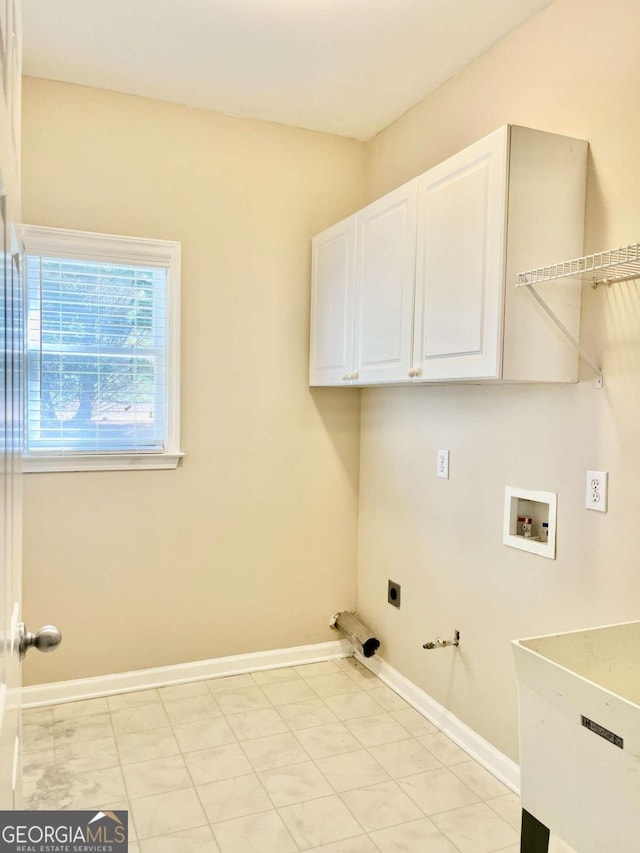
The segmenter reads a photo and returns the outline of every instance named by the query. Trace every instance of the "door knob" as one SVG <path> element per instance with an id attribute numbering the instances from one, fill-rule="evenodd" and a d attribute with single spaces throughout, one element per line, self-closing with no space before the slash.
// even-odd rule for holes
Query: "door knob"
<path id="1" fill-rule="evenodd" d="M 55 650 L 61 642 L 62 638 L 62 634 L 56 627 L 49 625 L 43 627 L 36 633 L 28 632 L 23 622 L 18 625 L 20 659 L 23 659 L 27 651 L 32 647 L 37 648 L 40 652 L 47 653 Z"/>

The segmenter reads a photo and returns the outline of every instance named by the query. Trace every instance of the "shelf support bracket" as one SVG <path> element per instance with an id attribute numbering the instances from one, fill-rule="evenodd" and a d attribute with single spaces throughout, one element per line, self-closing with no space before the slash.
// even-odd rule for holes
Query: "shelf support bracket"
<path id="1" fill-rule="evenodd" d="M 554 323 L 584 361 L 589 365 L 596 375 L 595 382 L 595 387 L 599 389 L 603 388 L 604 380 L 602 370 L 581 346 L 578 341 L 564 325 L 551 308 L 530 283 L 526 283 L 524 286 Z"/>

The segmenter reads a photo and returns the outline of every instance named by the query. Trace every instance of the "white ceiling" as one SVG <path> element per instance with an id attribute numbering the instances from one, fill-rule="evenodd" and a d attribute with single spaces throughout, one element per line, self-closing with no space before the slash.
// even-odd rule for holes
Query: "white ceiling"
<path id="1" fill-rule="evenodd" d="M 24 5 L 24 71 L 30 75 L 97 87 L 367 140 L 548 3 L 552 0 L 25 0 Z"/>

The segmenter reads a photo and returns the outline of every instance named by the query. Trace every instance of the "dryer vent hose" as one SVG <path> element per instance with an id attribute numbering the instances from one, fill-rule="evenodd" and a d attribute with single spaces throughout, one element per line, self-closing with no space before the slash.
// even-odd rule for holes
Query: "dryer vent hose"
<path id="1" fill-rule="evenodd" d="M 372 635 L 371 630 L 362 623 L 355 614 L 348 611 L 342 611 L 335 615 L 331 622 L 332 626 L 342 632 L 353 644 L 356 650 L 360 652 L 364 657 L 368 658 L 374 655 L 376 650 L 380 647 L 380 641 Z"/>

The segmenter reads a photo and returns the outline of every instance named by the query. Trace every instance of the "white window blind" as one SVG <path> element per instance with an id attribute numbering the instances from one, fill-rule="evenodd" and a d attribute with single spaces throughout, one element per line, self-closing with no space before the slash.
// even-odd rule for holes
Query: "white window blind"
<path id="1" fill-rule="evenodd" d="M 175 252 L 152 254 L 159 241 L 142 241 L 37 228 L 39 239 L 30 240 L 26 233 L 27 334 L 26 457 L 51 458 L 110 457 L 110 464 L 94 467 L 125 467 L 123 457 L 179 454 L 176 433 L 177 418 L 175 317 L 171 317 L 174 302 L 169 291 L 176 286 Z"/>

